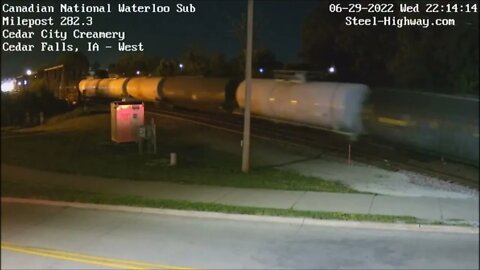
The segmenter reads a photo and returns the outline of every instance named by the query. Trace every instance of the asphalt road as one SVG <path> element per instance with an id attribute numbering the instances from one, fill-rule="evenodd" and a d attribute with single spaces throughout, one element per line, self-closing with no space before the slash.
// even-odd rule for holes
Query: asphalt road
<path id="1" fill-rule="evenodd" d="M 437 269 L 479 269 L 479 240 L 477 234 L 455 234 L 336 228 L 239 221 L 231 221 L 120 212 L 2 203 L 1 226 L 2 237 L 1 264 L 2 269 L 70 269 L 149 268 L 155 269 L 188 267 L 208 269 L 215 268 L 247 268 L 264 269 L 280 268 L 337 269 L 341 268 L 382 269 L 420 268 Z"/>

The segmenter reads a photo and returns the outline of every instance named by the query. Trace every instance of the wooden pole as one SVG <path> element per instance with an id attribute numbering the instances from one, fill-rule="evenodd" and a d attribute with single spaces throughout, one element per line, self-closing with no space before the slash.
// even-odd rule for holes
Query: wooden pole
<path id="1" fill-rule="evenodd" d="M 156 127 L 155 122 L 153 118 L 151 118 L 152 133 L 153 153 L 156 154 L 157 152 L 157 146 L 156 131 Z"/>
<path id="2" fill-rule="evenodd" d="M 242 172 L 248 173 L 250 168 L 250 117 L 251 95 L 252 81 L 251 79 L 252 75 L 252 71 L 253 29 L 253 20 L 254 0 L 248 0 L 247 31 L 246 57 L 245 76 L 246 85 L 245 94 L 245 100 L 244 123 L 243 141 L 242 164 Z"/>
<path id="3" fill-rule="evenodd" d="M 349 142 L 348 149 L 348 165 L 352 164 L 351 163 L 351 145 Z"/>

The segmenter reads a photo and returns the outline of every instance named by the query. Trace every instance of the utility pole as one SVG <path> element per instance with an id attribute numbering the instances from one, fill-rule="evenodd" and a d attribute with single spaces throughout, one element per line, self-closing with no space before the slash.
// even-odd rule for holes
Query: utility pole
<path id="1" fill-rule="evenodd" d="M 250 164 L 250 111 L 251 103 L 252 73 L 252 54 L 253 32 L 253 22 L 254 0 L 248 0 L 248 4 L 247 27 L 247 34 L 246 55 L 245 78 L 246 83 L 245 96 L 244 124 L 243 141 L 242 169 L 242 172 L 247 173 L 249 172 Z"/>

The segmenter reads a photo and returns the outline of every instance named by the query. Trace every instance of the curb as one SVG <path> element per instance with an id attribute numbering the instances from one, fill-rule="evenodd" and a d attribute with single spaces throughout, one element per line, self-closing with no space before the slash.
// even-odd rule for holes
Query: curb
<path id="1" fill-rule="evenodd" d="M 365 229 L 388 230 L 410 231 L 421 232 L 434 232 L 471 234 L 479 234 L 479 228 L 462 226 L 434 225 L 385 223 L 352 221 L 332 220 L 325 220 L 308 218 L 282 217 L 224 213 L 200 211 L 182 210 L 144 207 L 116 205 L 86 203 L 32 199 L 9 197 L 1 197 L 1 203 L 25 204 L 29 204 L 60 207 L 99 210 L 116 211 L 175 216 L 197 218 L 203 218 L 218 219 L 238 221 L 261 222 L 280 223 L 284 224 L 299 225 L 352 228 Z"/>

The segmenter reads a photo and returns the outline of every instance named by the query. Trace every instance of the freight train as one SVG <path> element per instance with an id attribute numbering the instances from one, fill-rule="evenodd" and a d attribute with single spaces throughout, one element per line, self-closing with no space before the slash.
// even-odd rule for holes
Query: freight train
<path id="1" fill-rule="evenodd" d="M 371 91 L 367 85 L 354 83 L 324 82 L 269 79 L 252 79 L 252 88 L 251 111 L 254 116 L 287 123 L 312 127 L 348 135 L 353 139 L 361 135 L 366 135 L 409 147 L 413 149 L 437 154 L 443 157 L 478 166 L 479 151 L 478 146 L 478 110 L 479 102 L 478 98 L 463 98 L 414 92 L 394 91 Z M 160 102 L 183 108 L 212 112 L 229 113 L 238 108 L 244 109 L 245 81 L 220 78 L 186 77 L 147 77 L 88 79 L 80 81 L 78 90 L 83 98 L 103 98 L 114 99 L 131 98 L 148 102 Z"/>

